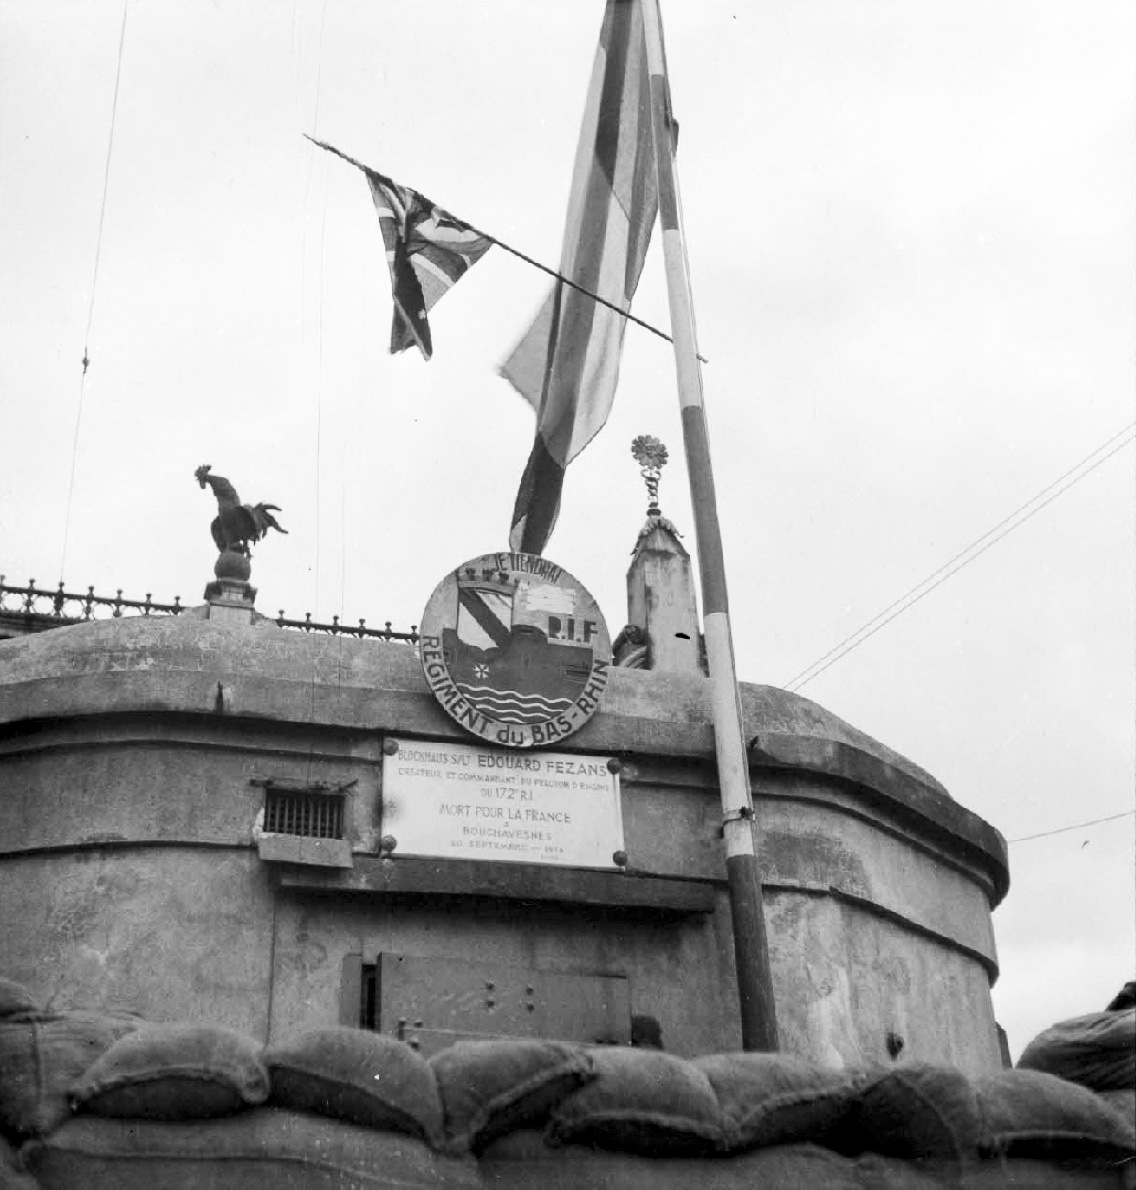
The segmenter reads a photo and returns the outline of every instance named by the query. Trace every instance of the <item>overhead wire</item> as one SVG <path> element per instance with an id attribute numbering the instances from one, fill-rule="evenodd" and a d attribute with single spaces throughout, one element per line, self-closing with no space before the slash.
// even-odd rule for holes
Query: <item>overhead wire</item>
<path id="1" fill-rule="evenodd" d="M 1018 843 L 1025 842 L 1069 832 L 1083 828 L 1118 820 L 1129 816 L 1136 815 L 1136 808 L 1127 811 L 1091 820 L 1076 823 L 1027 836 L 1007 840 L 1008 843 Z"/>
<path id="2" fill-rule="evenodd" d="M 792 691 L 800 689 L 873 636 L 881 629 L 979 557 L 995 544 L 1082 480 L 1116 453 L 1136 440 L 1134 420 L 1112 436 L 935 570 L 786 683 L 783 688 Z"/>
<path id="3" fill-rule="evenodd" d="M 322 380 L 323 372 L 323 288 L 324 250 L 328 196 L 325 167 L 325 180 L 321 221 L 319 251 L 319 282 L 317 292 L 316 434 L 315 439 L 315 587 L 314 602 L 317 608 L 319 603 L 321 528 L 321 475 L 323 400 Z M 313 129 L 318 127 L 321 92 L 323 43 L 326 13 L 326 0 L 322 0 L 317 49 L 315 97 L 313 117 Z"/>
<path id="4" fill-rule="evenodd" d="M 90 364 L 89 346 L 99 272 L 117 114 L 123 59 L 129 0 L 123 0 L 122 18 L 118 45 L 116 69 L 101 198 L 86 324 L 84 332 L 82 366 L 72 444 L 70 471 L 61 549 L 59 580 L 63 583 L 72 508 L 87 375 Z"/>
<path id="5" fill-rule="evenodd" d="M 320 261 L 317 292 L 316 349 L 316 386 L 315 469 L 314 585 L 313 604 L 318 616 L 321 561 L 321 463 L 323 424 L 323 271 L 327 208 L 326 169 L 319 247 Z M 307 260 L 307 210 L 311 192 L 313 161 L 309 152 L 306 172 L 301 243 L 300 311 L 301 331 L 306 322 Z M 318 127 L 321 94 L 323 45 L 326 14 L 326 0 L 321 0 L 319 30 L 317 42 L 315 90 L 312 127 Z M 311 676 L 309 686 L 309 722 L 314 723 L 318 664 L 318 654 L 313 650 Z M 308 745 L 308 778 L 311 779 L 315 747 L 314 738 Z M 293 35 L 295 31 L 296 10 L 293 6 Z M 300 74 L 297 69 L 297 92 Z"/>

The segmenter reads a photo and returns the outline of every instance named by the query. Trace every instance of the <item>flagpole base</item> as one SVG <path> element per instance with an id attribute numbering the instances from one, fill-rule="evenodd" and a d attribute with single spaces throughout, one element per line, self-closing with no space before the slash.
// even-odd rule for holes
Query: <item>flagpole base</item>
<path id="1" fill-rule="evenodd" d="M 753 854 L 736 854 L 727 856 L 726 864 L 729 889 L 742 1027 L 742 1049 L 748 1052 L 776 1052 L 779 1047 L 775 1003 L 768 962 L 768 949 L 757 860 Z"/>

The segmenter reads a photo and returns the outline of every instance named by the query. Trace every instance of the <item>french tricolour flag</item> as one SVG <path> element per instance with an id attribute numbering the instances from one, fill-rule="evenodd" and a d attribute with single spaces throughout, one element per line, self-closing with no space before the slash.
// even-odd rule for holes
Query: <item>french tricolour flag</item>
<path id="1" fill-rule="evenodd" d="M 578 147 L 559 273 L 627 312 L 638 283 L 657 210 L 657 187 L 650 115 L 649 85 L 640 0 L 608 0 Z M 626 319 L 558 280 L 532 325 L 500 370 L 537 412 L 537 435 L 516 499 L 510 538 L 511 549 L 538 554 L 543 551 L 557 519 L 565 467 L 605 424 L 614 398 Z"/>

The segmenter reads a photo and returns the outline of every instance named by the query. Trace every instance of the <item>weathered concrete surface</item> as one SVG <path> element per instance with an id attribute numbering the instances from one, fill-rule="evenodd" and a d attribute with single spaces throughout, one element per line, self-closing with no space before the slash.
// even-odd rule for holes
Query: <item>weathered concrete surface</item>
<path id="1" fill-rule="evenodd" d="M 335 733 L 303 733 L 282 725 L 238 721 L 227 717 L 161 719 L 147 712 L 39 723 L 34 734 L 8 732 L 0 735 L 0 853 L 69 846 L 150 842 L 249 846 L 265 793 L 253 781 L 284 778 L 338 785 L 355 779 L 358 796 L 351 802 L 347 833 L 359 845 L 371 848 L 377 827 L 374 815 L 378 802 L 380 741 Z"/>
<path id="2" fill-rule="evenodd" d="M 651 918 L 639 913 L 513 902 L 275 890 L 272 865 L 258 859 L 253 833 L 266 779 L 352 785 L 346 836 L 357 852 L 375 853 L 382 830 L 381 752 L 384 735 L 466 740 L 429 693 L 414 653 L 406 646 L 289 633 L 263 621 L 244 626 L 190 617 L 93 623 L 0 643 L 0 946 L 10 975 L 49 995 L 125 1004 L 156 1018 L 207 1017 L 262 1035 L 338 1021 L 344 956 L 392 951 L 628 977 L 633 1009 L 659 1018 L 669 1047 L 681 1054 L 727 1050 L 740 1044 L 720 835 L 708 683 L 697 675 L 613 671 L 601 712 L 562 748 L 622 757 L 624 830 L 631 868 L 658 876 L 711 882 L 719 897 L 715 913 Z M 766 687 L 743 687 L 765 879 L 773 973 L 786 1049 L 823 1061 L 886 1060 L 886 1033 L 904 1037 L 906 1054 L 947 1061 L 977 1073 L 999 1064 L 988 991 L 997 966 L 989 914 L 1007 887 L 1005 845 L 996 831 L 960 806 L 923 770 L 805 699 Z"/>
<path id="3" fill-rule="evenodd" d="M 132 1010 L 154 1020 L 200 1020 L 225 1025 L 255 1036 L 265 1036 L 270 992 L 272 893 L 268 876 L 251 851 L 164 848 L 143 851 L 98 849 L 4 858 L 0 865 L 0 951 L 5 976 L 21 982 L 52 1007 L 117 1007 Z"/>
<path id="4" fill-rule="evenodd" d="M 988 985 L 982 968 L 957 951 L 910 932 L 900 923 L 879 917 L 867 908 L 824 896 L 801 896 L 785 890 L 772 890 L 764 898 L 769 929 L 779 1026 L 784 1050 L 836 1068 L 872 1062 L 889 1064 L 888 1034 L 901 1039 L 903 1059 L 951 1064 L 965 1070 L 996 1070 L 1001 1062 Z"/>
<path id="5" fill-rule="evenodd" d="M 381 831 L 380 737 L 293 726 L 289 729 L 219 717 L 162 721 L 135 712 L 40 725 L 32 737 L 10 733 L 0 743 L 3 782 L 0 803 L 0 854 L 116 844 L 177 843 L 249 846 L 263 799 L 260 783 L 267 779 L 310 780 L 337 786 L 355 781 L 347 828 L 349 841 L 362 850 L 375 851 Z M 994 971 L 988 880 L 935 840 L 922 839 L 911 827 L 859 802 L 852 793 L 788 773 L 774 773 L 756 781 L 762 868 L 767 882 L 816 890 L 832 889 L 871 902 L 975 953 Z M 724 879 L 717 794 L 702 770 L 673 771 L 667 763 L 645 759 L 624 782 L 624 836 L 631 867 L 644 873 L 719 881 Z"/>
<path id="6" fill-rule="evenodd" d="M 481 902 L 429 904 L 425 899 L 376 902 L 282 896 L 277 915 L 272 1036 L 283 1036 L 295 1030 L 337 1023 L 343 957 L 355 953 L 372 963 L 380 952 L 465 959 L 473 963 L 598 975 L 626 975 L 631 982 L 632 1012 L 654 1015 L 660 1022 L 668 1050 L 686 1055 L 741 1048 L 737 1012 L 728 992 L 732 987 L 731 950 L 702 917 L 657 921 L 594 910 L 582 913 L 569 907 Z"/>
<path id="7" fill-rule="evenodd" d="M 264 620 L 244 627 L 186 617 L 93 622 L 0 643 L 0 723 L 119 710 L 156 710 L 271 718 L 285 722 L 372 730 L 382 727 L 440 738 L 467 739 L 431 696 L 414 653 L 408 646 L 287 632 Z M 916 765 L 807 699 L 769 687 L 742 684 L 742 702 L 755 765 L 819 772 L 858 786 L 866 795 L 886 800 L 986 855 L 999 886 L 1005 888 L 1006 854 L 1004 841 L 993 828 L 954 802 L 939 783 Z M 711 760 L 714 754 L 708 680 L 694 675 L 658 674 L 612 669 L 601 710 L 572 740 L 573 751 L 616 751 Z"/>
<path id="8" fill-rule="evenodd" d="M 692 568 L 689 556 L 668 521 L 653 517 L 640 533 L 626 579 L 629 622 L 645 629 L 648 640 L 648 670 L 702 675 L 700 632 Z"/>

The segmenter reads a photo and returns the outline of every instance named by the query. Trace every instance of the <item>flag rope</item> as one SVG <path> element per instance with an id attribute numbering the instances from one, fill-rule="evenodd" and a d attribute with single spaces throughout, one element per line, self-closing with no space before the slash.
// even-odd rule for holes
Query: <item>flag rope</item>
<path id="1" fill-rule="evenodd" d="M 616 313 L 669 343 L 674 343 L 672 337 L 645 321 L 582 286 L 489 233 L 448 212 L 453 219 L 474 234 L 482 237 L 507 252 Z M 393 180 L 364 165 L 335 148 L 304 133 L 305 138 L 324 150 L 330 152 L 367 173 L 374 175 L 387 184 L 395 185 Z M 699 354 L 698 359 L 704 363 L 710 362 Z"/>

